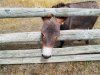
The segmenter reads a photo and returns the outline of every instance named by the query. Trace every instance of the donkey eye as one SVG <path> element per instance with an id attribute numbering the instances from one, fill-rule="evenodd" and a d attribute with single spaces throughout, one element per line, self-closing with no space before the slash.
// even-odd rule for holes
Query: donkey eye
<path id="1" fill-rule="evenodd" d="M 57 36 L 55 36 L 54 39 L 57 39 Z"/>
<path id="2" fill-rule="evenodd" d="M 42 34 L 42 37 L 45 38 L 46 38 L 45 34 Z"/>
<path id="3" fill-rule="evenodd" d="M 43 37 L 46 35 L 42 34 Z"/>

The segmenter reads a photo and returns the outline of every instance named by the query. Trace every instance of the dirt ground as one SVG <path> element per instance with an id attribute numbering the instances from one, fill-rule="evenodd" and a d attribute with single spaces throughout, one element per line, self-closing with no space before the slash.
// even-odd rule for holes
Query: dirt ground
<path id="1" fill-rule="evenodd" d="M 58 63 L 41 64 L 28 64 L 12 65 L 0 65 L 0 75 L 100 75 L 100 61 L 88 61 L 84 62 L 74 62 Z M 4 19 L 0 19 L 0 33 L 4 34 L 5 33 L 23 32 L 40 31 L 42 26 L 42 23 L 41 18 L 37 17 L 39 18 L 18 18 L 14 19 L 10 18 Z M 65 1 L 68 2 L 79 2 L 79 0 L 55 0 L 55 2 L 49 0 L 45 1 L 47 0 L 36 0 L 38 1 L 32 0 L 0 0 L 0 7 L 48 7 L 52 4 L 53 5 L 54 3 L 65 2 Z M 0 45 L 0 50 L 10 49 L 14 50 L 12 49 L 26 49 L 30 48 L 31 49 L 36 47 L 32 44 L 27 44 L 21 45 L 15 44 L 13 45 L 7 44 L 5 45 Z M 100 27 L 100 19 L 98 19 L 94 27 L 94 29 L 99 29 Z M 96 40 L 95 41 L 91 41 L 90 44 L 99 44 L 100 42 L 100 41 Z M 80 42 L 77 43 L 73 45 L 75 46 L 76 45 L 85 45 L 84 42 L 84 41 Z M 68 46 L 68 42 L 67 44 L 66 42 L 64 46 Z M 95 0 L 98 1 L 99 4 L 100 2 L 99 0 Z M 83 0 L 81 1 L 85 1 L 87 0 Z"/>

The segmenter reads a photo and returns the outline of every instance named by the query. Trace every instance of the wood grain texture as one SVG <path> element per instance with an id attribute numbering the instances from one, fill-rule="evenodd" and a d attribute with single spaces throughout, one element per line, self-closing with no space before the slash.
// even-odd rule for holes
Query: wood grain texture
<path id="1" fill-rule="evenodd" d="M 25 43 L 30 42 L 34 44 L 35 42 L 35 44 L 41 40 L 41 33 L 39 32 L 23 32 L 21 33 L 14 33 L 4 34 L 0 34 L 0 43 Z M 59 36 L 58 40 L 80 40 L 95 39 L 100 39 L 100 30 L 98 29 L 95 29 L 91 30 L 69 30 L 61 31 L 60 34 L 60 38 Z"/>
<path id="2" fill-rule="evenodd" d="M 47 63 L 58 62 L 62 62 L 75 61 L 96 61 L 100 60 L 100 54 L 86 54 L 82 55 L 73 55 L 59 56 L 52 56 L 51 58 L 47 59 L 45 59 L 41 57 L 30 57 L 22 58 L 24 57 L 20 58 L 8 58 L 0 59 L 0 64 L 24 64 L 29 63 L 27 64 L 32 63 Z"/>
<path id="3" fill-rule="evenodd" d="M 72 54 L 78 54 L 91 53 L 99 53 L 100 51 L 100 45 L 88 45 L 86 46 L 80 46 L 72 47 L 58 48 L 53 48 L 53 50 L 52 55 L 55 56 L 69 55 Z M 0 58 L 16 58 L 25 57 L 23 58 L 30 57 L 39 57 L 40 56 L 41 58 L 41 54 L 42 50 L 40 49 L 28 49 L 26 50 L 0 50 Z"/>
<path id="4" fill-rule="evenodd" d="M 53 54 L 51 58 L 46 60 L 47 59 L 43 59 L 41 55 L 41 49 L 36 49 L 32 50 L 34 49 L 24 50 L 8 50 L 0 51 L 0 64 L 18 64 L 33 63 L 46 63 L 57 62 L 61 62 L 76 61 L 88 61 L 92 60 L 90 61 L 97 60 L 95 61 L 100 60 L 100 54 L 85 54 L 88 53 L 100 53 L 100 45 L 89 45 L 87 46 L 80 46 L 74 47 L 58 48 L 54 48 L 53 50 Z"/>
<path id="5" fill-rule="evenodd" d="M 55 16 L 64 16 L 62 17 L 71 16 L 99 16 L 100 14 L 100 9 L 87 9 L 83 8 L 85 9 L 81 8 L 0 8 L 0 18 L 13 18 L 28 17 L 39 17 L 50 16 L 54 15 Z"/>

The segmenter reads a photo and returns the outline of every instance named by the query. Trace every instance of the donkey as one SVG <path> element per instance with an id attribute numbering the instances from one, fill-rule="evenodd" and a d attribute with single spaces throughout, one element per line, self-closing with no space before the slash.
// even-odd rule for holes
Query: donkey
<path id="1" fill-rule="evenodd" d="M 42 55 L 44 58 L 48 58 L 51 57 L 52 53 L 52 50 L 56 41 L 60 34 L 60 30 L 64 30 L 75 29 L 92 29 L 98 17 L 99 16 L 70 16 L 66 17 L 42 17 L 43 22 L 42 31 L 41 29 L 42 39 L 43 47 L 42 45 L 43 49 L 42 47 Z M 93 8 L 91 9 L 99 8 L 97 2 L 93 1 L 84 1 L 86 2 L 71 3 L 66 4 L 62 3 L 60 3 L 56 5 L 52 6 L 52 8 Z M 60 41 L 61 43 L 59 47 L 62 47 L 64 43 L 64 41 Z M 88 43 L 88 41 L 85 42 Z"/>

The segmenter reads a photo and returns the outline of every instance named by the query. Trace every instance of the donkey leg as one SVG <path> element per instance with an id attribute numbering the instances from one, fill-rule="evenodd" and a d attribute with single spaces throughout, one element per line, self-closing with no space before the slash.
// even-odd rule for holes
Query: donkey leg
<path id="1" fill-rule="evenodd" d="M 89 44 L 89 40 L 85 40 L 85 43 L 88 45 Z"/>
<path id="2" fill-rule="evenodd" d="M 64 44 L 64 41 L 60 41 L 60 45 L 57 47 L 62 48 Z"/>

